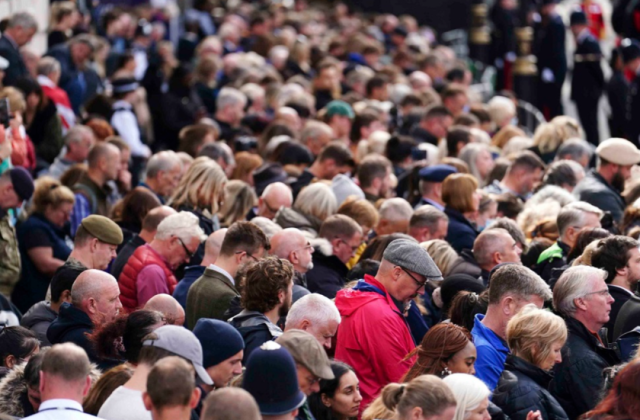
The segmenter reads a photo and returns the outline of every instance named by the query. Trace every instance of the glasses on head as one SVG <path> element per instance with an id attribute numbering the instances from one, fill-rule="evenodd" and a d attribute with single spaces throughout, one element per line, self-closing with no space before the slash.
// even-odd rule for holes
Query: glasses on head
<path id="1" fill-rule="evenodd" d="M 235 254 L 240 254 L 245 253 L 247 257 L 253 258 L 252 259 L 256 262 L 258 262 L 260 260 L 251 254 L 245 251 L 236 251 Z"/>
<path id="2" fill-rule="evenodd" d="M 402 267 L 398 266 L 401 270 L 405 272 L 419 287 L 418 286 L 419 289 L 425 287 L 427 284 L 429 280 L 427 279 L 421 282 L 410 273 L 409 271 Z"/>
<path id="3" fill-rule="evenodd" d="M 587 296 L 597 294 L 604 297 L 608 297 L 611 296 L 608 289 L 604 289 L 599 291 L 588 293 L 584 296 Z"/>
<path id="4" fill-rule="evenodd" d="M 191 252 L 186 246 L 182 240 L 183 239 L 177 238 L 183 248 L 184 251 L 186 255 L 190 260 L 196 252 Z"/>

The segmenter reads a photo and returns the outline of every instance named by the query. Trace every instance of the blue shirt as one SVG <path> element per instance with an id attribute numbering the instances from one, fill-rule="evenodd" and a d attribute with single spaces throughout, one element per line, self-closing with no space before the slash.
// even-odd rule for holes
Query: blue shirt
<path id="1" fill-rule="evenodd" d="M 182 307 L 186 310 L 187 297 L 189 289 L 194 282 L 204 274 L 206 267 L 198 265 L 196 266 L 188 266 L 185 270 L 183 279 L 179 281 L 173 293 L 173 297 L 180 303 Z"/>
<path id="2" fill-rule="evenodd" d="M 509 350 L 506 343 L 497 334 L 480 322 L 484 319 L 485 315 L 481 314 L 476 314 L 474 322 L 474 327 L 471 332 L 477 353 L 477 359 L 475 363 L 475 376 L 482 380 L 489 388 L 492 392 L 496 388 L 504 366 Z"/>

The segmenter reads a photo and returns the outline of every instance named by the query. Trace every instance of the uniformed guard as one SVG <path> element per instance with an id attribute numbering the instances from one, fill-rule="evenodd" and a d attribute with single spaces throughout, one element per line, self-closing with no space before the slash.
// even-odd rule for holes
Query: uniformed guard
<path id="1" fill-rule="evenodd" d="M 571 87 L 571 99 L 575 102 L 578 112 L 579 118 L 585 132 L 587 140 L 597 147 L 599 140 L 598 117 L 598 104 L 604 88 L 604 75 L 601 65 L 602 53 L 598 41 L 590 32 L 586 14 L 581 9 L 573 11 L 570 16 L 570 27 L 576 41 L 576 49 L 574 53 L 574 64 Z"/>
<path id="2" fill-rule="evenodd" d="M 541 0 L 540 17 L 534 28 L 535 33 L 534 40 L 534 51 L 537 59 L 538 75 L 538 106 L 548 120 L 564 113 L 561 99 L 561 93 L 567 70 L 567 61 L 565 47 L 565 35 L 566 29 L 562 19 L 556 11 L 556 0 Z"/>
<path id="3" fill-rule="evenodd" d="M 625 71 L 635 76 L 630 84 L 627 96 L 626 113 L 625 117 L 626 121 L 626 138 L 637 146 L 640 144 L 640 116 L 640 59 L 640 42 L 630 39 L 624 39 L 621 44 L 621 50 L 625 67 Z"/>

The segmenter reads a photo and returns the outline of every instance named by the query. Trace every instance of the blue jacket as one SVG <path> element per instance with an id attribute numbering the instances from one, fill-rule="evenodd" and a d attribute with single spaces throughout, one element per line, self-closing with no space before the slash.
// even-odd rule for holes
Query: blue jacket
<path id="1" fill-rule="evenodd" d="M 65 302 L 61 306 L 59 310 L 58 317 L 52 322 L 47 331 L 47 338 L 51 344 L 57 344 L 71 342 L 83 348 L 86 352 L 92 362 L 98 362 L 97 355 L 92 344 L 87 336 L 93 332 L 94 324 L 86 313 L 70 304 Z"/>
<path id="2" fill-rule="evenodd" d="M 183 279 L 179 281 L 173 293 L 173 297 L 180 303 L 182 307 L 186 310 L 187 296 L 189 289 L 194 282 L 203 275 L 206 268 L 205 266 L 198 265 L 194 266 L 188 266 L 185 270 Z"/>
<path id="3" fill-rule="evenodd" d="M 506 343 L 490 329 L 482 324 L 485 315 L 481 314 L 475 315 L 474 327 L 471 332 L 477 353 L 477 359 L 475 365 L 476 372 L 475 376 L 482 380 L 492 392 L 497 385 L 504 368 L 505 361 L 509 353 L 509 350 Z"/>
<path id="4" fill-rule="evenodd" d="M 473 245 L 478 233 L 474 226 L 466 219 L 462 213 L 447 206 L 445 209 L 445 213 L 449 218 L 448 232 L 447 233 L 446 240 L 454 249 L 459 254 L 465 249 L 473 249 Z"/>

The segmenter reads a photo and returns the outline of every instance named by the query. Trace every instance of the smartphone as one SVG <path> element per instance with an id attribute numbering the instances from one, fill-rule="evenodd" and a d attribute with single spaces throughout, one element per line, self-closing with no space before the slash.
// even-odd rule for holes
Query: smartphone
<path id="1" fill-rule="evenodd" d="M 427 152 L 426 150 L 422 150 L 417 147 L 416 147 L 412 149 L 412 159 L 415 161 L 426 160 L 427 158 Z"/>
<path id="2" fill-rule="evenodd" d="M 10 107 L 8 98 L 3 98 L 5 99 L 0 99 L 0 123 L 6 128 L 10 127 L 9 126 L 10 116 L 11 115 L 10 111 Z"/>

